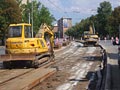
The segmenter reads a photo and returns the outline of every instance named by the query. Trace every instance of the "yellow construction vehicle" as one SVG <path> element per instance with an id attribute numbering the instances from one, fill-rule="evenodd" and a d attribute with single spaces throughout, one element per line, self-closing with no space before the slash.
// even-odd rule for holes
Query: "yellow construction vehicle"
<path id="1" fill-rule="evenodd" d="M 92 45 L 96 46 L 94 45 L 97 45 L 98 41 L 98 35 L 96 34 L 95 33 L 92 28 L 92 26 L 90 26 L 89 29 L 89 31 L 85 31 L 84 34 L 83 39 L 84 37 L 84 46 Z"/>
<path id="2" fill-rule="evenodd" d="M 20 65 L 24 64 L 25 66 L 30 67 L 38 67 L 40 63 L 41 64 L 47 62 L 53 59 L 54 58 L 53 43 L 54 35 L 50 27 L 45 24 L 43 24 L 41 25 L 39 30 L 37 34 L 36 33 L 35 37 L 32 37 L 32 33 L 33 33 L 31 29 L 31 24 L 23 23 L 19 23 L 21 24 L 10 24 L 8 34 L 8 39 L 6 41 L 6 54 L 4 55 L 0 55 L 0 61 L 3 61 L 3 66 L 6 68 L 11 68 L 14 63 L 16 64 L 17 63 Z M 48 47 L 47 42 L 49 42 L 49 46 Z"/>

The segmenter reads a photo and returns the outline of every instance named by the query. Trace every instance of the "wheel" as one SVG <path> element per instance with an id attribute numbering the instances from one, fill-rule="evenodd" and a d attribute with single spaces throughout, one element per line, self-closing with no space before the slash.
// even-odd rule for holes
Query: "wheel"
<path id="1" fill-rule="evenodd" d="M 3 64 L 4 68 L 9 69 L 11 69 L 11 62 L 9 61 L 4 61 Z"/>

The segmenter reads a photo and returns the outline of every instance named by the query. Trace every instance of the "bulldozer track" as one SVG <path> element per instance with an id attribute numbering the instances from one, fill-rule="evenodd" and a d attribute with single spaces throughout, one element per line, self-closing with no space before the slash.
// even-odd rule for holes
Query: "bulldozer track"
<path id="1" fill-rule="evenodd" d="M 40 67 L 36 69 L 32 68 L 28 69 L 9 69 L 11 70 L 7 69 L 1 69 L 0 72 L 0 89 L 3 90 L 21 90 L 25 89 L 23 90 L 28 90 L 32 88 L 36 85 L 41 82 L 45 79 L 57 71 L 56 70 L 55 68 L 47 68 L 52 64 L 54 64 L 54 62 L 49 62 L 45 64 L 40 66 Z M 21 85 L 18 87 L 16 83 L 20 83 Z M 29 82 L 25 81 L 27 82 L 23 81 L 25 80 L 29 80 L 27 81 L 32 80 Z M 32 77 L 33 79 L 30 78 Z M 38 74 L 38 78 L 37 76 Z"/>

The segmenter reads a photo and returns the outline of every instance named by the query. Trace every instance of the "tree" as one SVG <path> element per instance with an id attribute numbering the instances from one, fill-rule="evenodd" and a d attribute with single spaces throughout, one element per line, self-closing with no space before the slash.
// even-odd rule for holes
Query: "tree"
<path id="1" fill-rule="evenodd" d="M 39 12 L 39 17 L 40 25 L 42 23 L 46 23 L 46 24 L 51 26 L 53 21 L 55 21 L 55 17 L 54 19 L 53 15 L 51 15 L 51 14 L 47 8 L 46 7 L 45 8 L 43 4 L 42 7 L 40 11 Z"/>
<path id="2" fill-rule="evenodd" d="M 16 0 L 19 6 L 21 5 L 23 0 Z"/>
<path id="3" fill-rule="evenodd" d="M 5 37 L 7 32 L 7 27 L 8 29 L 9 24 L 14 23 L 16 23 L 21 22 L 22 18 L 21 19 L 22 14 L 21 16 L 21 11 L 16 1 L 17 0 L 0 0 L 0 34 L 3 41 Z"/>
<path id="4" fill-rule="evenodd" d="M 98 25 L 99 30 L 98 31 L 100 35 L 105 36 L 110 33 L 108 33 L 108 28 L 110 28 L 108 24 L 108 19 L 112 12 L 112 8 L 110 2 L 105 1 L 101 3 L 100 2 L 100 7 L 98 7 L 97 11 L 98 13 L 97 18 L 99 26 Z"/>
<path id="5" fill-rule="evenodd" d="M 64 33 L 67 35 L 70 37 L 70 36 L 73 37 L 74 37 L 74 31 L 73 27 L 69 29 Z"/>
<path id="6" fill-rule="evenodd" d="M 28 23 L 29 21 L 29 14 L 31 18 L 30 17 L 30 22 L 32 22 L 32 16 L 33 18 L 33 28 L 34 32 L 37 32 L 39 28 L 42 23 L 46 23 L 48 25 L 52 25 L 52 22 L 56 19 L 52 16 L 54 15 L 51 15 L 51 14 L 47 8 L 43 5 L 41 5 L 41 3 L 34 0 L 35 1 L 29 2 L 29 0 L 27 2 L 27 4 L 22 4 L 21 6 L 23 13 L 22 14 L 23 22 L 24 22 Z M 32 11 L 33 8 L 33 13 Z"/>
<path id="7" fill-rule="evenodd" d="M 77 37 L 77 38 L 81 36 L 84 31 L 88 31 L 89 29 L 89 25 L 90 25 L 94 26 L 96 33 L 98 33 L 99 36 L 102 37 L 109 35 L 110 37 L 117 36 L 118 36 L 120 21 L 120 6 L 115 8 L 112 12 L 112 9 L 111 4 L 109 2 L 105 1 L 101 3 L 100 4 L 100 5 L 97 10 L 98 14 L 97 14 L 93 16 L 93 15 L 85 19 L 82 19 L 81 22 L 80 22 L 73 27 L 72 28 L 72 29 L 69 29 L 68 32 L 65 33 L 69 33 L 69 35 Z M 70 30 L 71 30 L 72 33 L 70 33 Z"/>
<path id="8" fill-rule="evenodd" d="M 109 23 L 112 27 L 111 34 L 113 35 L 114 32 L 114 36 L 119 36 L 118 33 L 119 35 L 118 31 L 119 32 L 120 18 L 120 6 L 117 7 L 113 9 L 115 10 L 113 11 L 111 17 L 109 19 Z"/>

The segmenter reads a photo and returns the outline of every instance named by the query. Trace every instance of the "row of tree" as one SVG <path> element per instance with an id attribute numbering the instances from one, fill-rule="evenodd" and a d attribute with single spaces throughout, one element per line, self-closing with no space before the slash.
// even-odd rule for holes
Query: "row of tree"
<path id="1" fill-rule="evenodd" d="M 52 23 L 55 19 L 48 9 L 49 8 L 47 8 L 39 2 L 36 0 L 31 0 L 31 3 L 30 1 L 29 3 L 30 0 L 27 0 L 27 4 L 26 2 L 25 4 L 21 2 L 24 0 L 0 0 L 0 39 L 4 40 L 6 38 L 9 24 L 16 23 L 23 23 L 21 22 L 27 23 L 31 23 L 33 19 L 33 27 L 34 33 L 35 31 L 36 33 L 39 28 L 41 24 L 41 23 L 45 23 L 49 25 L 52 25 Z"/>
<path id="2" fill-rule="evenodd" d="M 104 37 L 108 36 L 111 37 L 120 36 L 118 35 L 119 33 L 120 17 L 120 6 L 116 7 L 112 12 L 112 7 L 110 3 L 111 2 L 105 1 L 99 4 L 101 5 L 97 8 L 97 14 L 82 20 L 80 21 L 82 22 L 78 23 L 74 26 L 68 30 L 67 30 L 66 34 L 73 37 L 78 38 L 82 37 L 82 35 L 84 31 L 88 31 L 89 30 L 89 26 L 92 25 L 95 29 L 96 33 L 98 33 L 98 34 L 101 38 Z"/>

